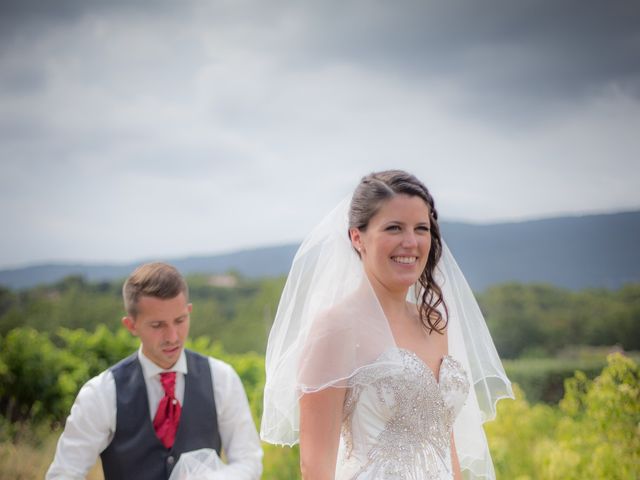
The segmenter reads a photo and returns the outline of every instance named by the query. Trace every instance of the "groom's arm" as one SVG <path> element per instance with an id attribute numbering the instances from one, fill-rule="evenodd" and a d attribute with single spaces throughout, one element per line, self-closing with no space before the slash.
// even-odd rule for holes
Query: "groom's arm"
<path id="1" fill-rule="evenodd" d="M 99 455 L 111 442 L 115 430 L 116 418 L 116 399 L 115 384 L 111 372 L 107 370 L 85 384 L 80 391 L 72 407 L 63 432 L 58 442 L 55 457 L 46 475 L 46 480 L 63 479 L 67 480 L 84 479 Z"/>
<path id="2" fill-rule="evenodd" d="M 216 406 L 218 425 L 223 450 L 228 464 L 216 472 L 217 476 L 226 480 L 252 480 L 259 479 L 262 472 L 262 458 L 263 454 L 258 434 L 252 418 L 245 391 L 239 377 L 232 367 L 225 363 L 215 359 L 209 358 L 214 384 L 214 399 Z"/>

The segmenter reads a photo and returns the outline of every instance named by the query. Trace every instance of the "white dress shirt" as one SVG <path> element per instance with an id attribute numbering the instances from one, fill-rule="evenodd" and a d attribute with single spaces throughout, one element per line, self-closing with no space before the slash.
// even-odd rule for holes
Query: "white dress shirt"
<path id="1" fill-rule="evenodd" d="M 46 480 L 61 479 L 84 479 L 100 454 L 112 441 L 116 426 L 116 386 L 111 370 L 106 370 L 86 383 L 81 389 L 72 407 L 63 432 L 58 443 L 55 457 L 46 475 Z M 222 478 L 232 480 L 251 480 L 260 478 L 262 470 L 262 451 L 259 438 L 251 415 L 246 395 L 239 377 L 231 366 L 219 360 L 209 357 L 209 362 L 212 375 L 214 399 L 220 436 L 227 463 L 223 469 L 216 472 Z M 184 376 L 187 372 L 186 356 L 183 350 L 175 365 L 169 370 L 164 370 L 147 358 L 139 348 L 138 356 L 144 376 L 148 397 L 151 422 L 164 393 L 159 374 L 166 371 L 176 371 L 175 397 L 183 404 L 185 383 Z"/>

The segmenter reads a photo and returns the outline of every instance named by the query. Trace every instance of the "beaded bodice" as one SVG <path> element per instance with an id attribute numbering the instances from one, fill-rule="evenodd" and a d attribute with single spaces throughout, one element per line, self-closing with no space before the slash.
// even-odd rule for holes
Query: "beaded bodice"
<path id="1" fill-rule="evenodd" d="M 430 369 L 415 353 L 398 348 L 403 366 L 402 370 L 389 368 L 382 355 L 380 361 L 351 378 L 344 405 L 341 446 L 336 475 L 337 479 L 430 479 L 439 480 L 452 478 L 450 438 L 454 420 L 463 405 L 469 391 L 469 381 L 461 364 L 451 356 L 443 356 L 438 380 Z"/>

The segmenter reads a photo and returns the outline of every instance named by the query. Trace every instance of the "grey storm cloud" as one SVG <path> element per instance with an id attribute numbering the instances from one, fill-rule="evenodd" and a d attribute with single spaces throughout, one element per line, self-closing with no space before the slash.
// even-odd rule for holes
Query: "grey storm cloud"
<path id="1" fill-rule="evenodd" d="M 434 1 L 327 1 L 287 2 L 129 1 L 109 2 L 74 0 L 45 1 L 2 1 L 0 20 L 4 49 L 17 48 L 31 36 L 45 35 L 50 28 L 62 28 L 89 15 L 152 19 L 163 18 L 168 29 L 186 19 L 205 18 L 211 29 L 225 32 L 226 41 L 264 46 L 278 53 L 290 68 L 317 68 L 324 62 L 346 62 L 373 70 L 389 70 L 419 82 L 435 77 L 454 78 L 472 88 L 480 96 L 487 93 L 539 100 L 586 95 L 612 84 L 635 96 L 640 95 L 640 63 L 636 54 L 640 49 L 640 3 L 620 0 L 522 1 L 503 0 L 438 2 Z M 45 81 L 34 68 L 3 76 L 3 89 L 39 88 Z"/>
<path id="2" fill-rule="evenodd" d="M 466 1 L 430 2 L 353 2 L 337 3 L 317 2 L 306 14 L 307 23 L 300 41 L 295 43 L 292 54 L 297 61 L 315 66 L 323 60 L 361 65 L 372 71 L 387 71 L 413 84 L 440 82 L 465 93 L 459 101 L 460 107 L 468 112 L 478 111 L 512 122 L 515 117 L 537 116 L 538 111 L 599 95 L 603 90 L 616 89 L 640 99 L 640 3 L 624 1 L 522 1 L 492 0 L 477 2 Z"/>
<path id="3" fill-rule="evenodd" d="M 270 90 L 277 93 L 293 75 L 314 75 L 343 64 L 359 71 L 362 77 L 388 77 L 410 89 L 445 91 L 449 108 L 508 128 L 530 121 L 544 121 L 548 113 L 612 92 L 640 100 L 640 2 L 615 0 L 521 1 L 502 0 L 470 1 L 284 1 L 243 1 L 231 2 L 196 0 L 172 1 L 3 0 L 0 6 L 0 96 L 21 99 L 47 92 L 55 78 L 61 78 L 59 56 L 69 60 L 64 64 L 77 69 L 67 74 L 75 83 L 116 98 L 144 94 L 158 98 L 189 94 L 190 81 L 199 76 L 204 65 L 216 65 L 219 59 L 243 68 L 242 53 L 251 52 L 251 62 L 263 55 L 278 71 L 271 79 Z M 255 108 L 249 96 L 237 98 L 232 94 L 206 99 L 216 116 L 231 126 L 261 129 L 275 114 L 267 108 Z M 23 105 L 0 119 L 0 136 L 4 139 L 22 138 L 24 131 L 38 132 L 55 143 L 65 136 Z M 133 134 L 112 121 L 76 140 L 92 146 L 113 137 Z M 85 98 L 73 99 L 74 91 L 68 90 L 68 103 L 90 111 Z M 108 20 L 111 29 L 101 37 L 94 32 L 100 27 L 85 25 Z M 256 90 L 265 79 L 258 76 L 248 81 L 247 90 Z M 220 47 L 229 49 L 223 53 L 211 51 Z M 81 33 L 72 29 L 84 24 Z"/>

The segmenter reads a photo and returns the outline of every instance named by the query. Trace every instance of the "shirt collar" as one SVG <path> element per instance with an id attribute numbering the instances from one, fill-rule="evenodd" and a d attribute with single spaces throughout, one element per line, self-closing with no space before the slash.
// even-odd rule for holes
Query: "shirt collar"
<path id="1" fill-rule="evenodd" d="M 140 362 L 145 380 L 149 379 L 161 373 L 166 372 L 173 371 L 184 374 L 187 374 L 187 365 L 185 352 L 182 350 L 178 360 L 170 369 L 163 369 L 147 357 L 146 357 L 142 351 L 142 345 L 138 350 L 138 358 Z"/>

